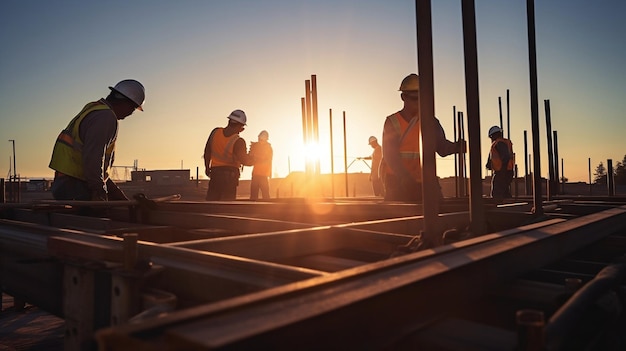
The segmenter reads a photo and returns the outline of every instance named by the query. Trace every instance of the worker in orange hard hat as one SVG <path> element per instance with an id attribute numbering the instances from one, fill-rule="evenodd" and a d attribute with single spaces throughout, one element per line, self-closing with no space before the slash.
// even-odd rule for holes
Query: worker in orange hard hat
<path id="1" fill-rule="evenodd" d="M 488 135 L 492 142 L 488 159 L 486 164 L 486 168 L 493 171 L 491 186 L 491 197 L 499 202 L 506 198 L 512 198 L 510 186 L 513 178 L 513 171 L 515 163 L 514 155 L 511 141 L 503 137 L 502 129 L 498 126 L 492 126 L 489 130 Z"/>
<path id="2" fill-rule="evenodd" d="M 210 178 L 206 198 L 207 201 L 222 200 L 235 200 L 240 176 L 240 169 L 243 165 L 248 166 L 252 166 L 253 162 L 252 156 L 248 154 L 245 140 L 238 135 L 244 130 L 248 118 L 243 110 L 234 110 L 228 117 L 228 125 L 224 128 L 220 127 L 213 129 L 208 138 L 206 143 L 204 152 L 205 168 L 205 174 Z"/>
<path id="3" fill-rule="evenodd" d="M 357 158 L 359 159 L 366 160 L 372 160 L 370 171 L 369 179 L 372 184 L 373 190 L 375 196 L 384 196 L 384 185 L 379 173 L 382 159 L 382 148 L 375 136 L 370 136 L 368 140 L 368 144 L 373 148 L 373 152 L 370 156 L 362 157 Z"/>
<path id="4" fill-rule="evenodd" d="M 262 199 L 266 200 L 270 198 L 269 187 L 269 180 L 271 177 L 273 150 L 271 144 L 268 142 L 269 134 L 265 129 L 259 133 L 257 142 L 251 142 L 250 149 L 250 155 L 252 155 L 254 162 L 250 186 L 250 200 L 257 200 L 258 198 L 259 191 L 261 191 Z"/>
<path id="5" fill-rule="evenodd" d="M 383 153 L 383 161 L 381 167 L 383 174 L 385 189 L 385 200 L 397 201 L 422 202 L 422 172 L 420 156 L 420 133 L 425 132 L 434 133 L 436 138 L 436 151 L 441 157 L 456 153 L 465 153 L 466 145 L 464 140 L 453 142 L 446 139 L 444 131 L 439 122 L 435 117 L 436 127 L 433 131 L 420 131 L 419 96 L 419 76 L 415 74 L 410 74 L 402 80 L 399 90 L 401 92 L 400 96 L 404 104 L 401 110 L 387 117 L 384 124 L 382 149 Z"/>
<path id="6" fill-rule="evenodd" d="M 111 91 L 107 97 L 87 104 L 59 135 L 55 143 L 49 167 L 55 170 L 55 175 L 51 190 L 54 198 L 60 200 L 129 200 L 126 196 L 108 176 L 108 171 L 113 165 L 115 145 L 118 132 L 118 121 L 130 116 L 135 110 L 143 110 L 143 105 L 145 98 L 145 89 L 141 83 L 132 79 L 119 81 L 114 87 L 108 87 Z"/>

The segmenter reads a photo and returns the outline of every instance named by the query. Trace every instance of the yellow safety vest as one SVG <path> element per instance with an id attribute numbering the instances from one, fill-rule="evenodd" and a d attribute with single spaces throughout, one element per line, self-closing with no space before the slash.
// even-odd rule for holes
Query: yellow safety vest
<path id="1" fill-rule="evenodd" d="M 229 166 L 238 168 L 242 165 L 235 160 L 233 151 L 235 142 L 240 138 L 238 134 L 234 134 L 228 137 L 225 136 L 223 132 L 224 128 L 216 128 L 211 138 L 211 162 L 210 167 Z"/>
<path id="2" fill-rule="evenodd" d="M 83 141 L 81 139 L 79 133 L 79 128 L 82 121 L 89 113 L 100 110 L 110 110 L 110 107 L 102 100 L 94 102 L 88 103 L 77 116 L 73 118 L 65 129 L 61 131 L 55 143 L 49 167 L 61 173 L 83 180 L 85 180 L 82 156 Z M 111 160 L 115 147 L 115 139 L 105 150 L 105 160 Z M 105 171 L 107 171 L 109 165 L 107 162 Z"/>

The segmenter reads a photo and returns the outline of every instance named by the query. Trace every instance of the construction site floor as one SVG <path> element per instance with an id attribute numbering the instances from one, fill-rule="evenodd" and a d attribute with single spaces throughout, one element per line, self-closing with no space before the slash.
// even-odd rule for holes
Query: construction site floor
<path id="1" fill-rule="evenodd" d="M 0 312 L 0 351 L 19 351 L 23 350 L 50 351 L 63 350 L 64 332 L 64 320 L 49 314 L 32 305 L 27 304 L 23 309 L 15 309 L 12 297 L 2 293 L 2 309 Z"/>

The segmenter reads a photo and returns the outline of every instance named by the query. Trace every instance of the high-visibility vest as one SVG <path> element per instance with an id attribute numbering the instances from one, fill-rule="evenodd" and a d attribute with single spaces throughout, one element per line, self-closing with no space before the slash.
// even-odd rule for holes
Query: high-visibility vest
<path id="1" fill-rule="evenodd" d="M 254 166 L 252 172 L 252 176 L 260 176 L 269 177 L 271 174 L 273 151 L 269 142 L 265 141 L 259 141 L 251 144 L 250 154 L 252 154 L 254 158 Z"/>
<path id="2" fill-rule="evenodd" d="M 80 137 L 79 129 L 81 123 L 88 114 L 95 111 L 104 110 L 110 110 L 114 113 L 108 105 L 102 99 L 95 102 L 91 102 L 86 105 L 77 116 L 73 118 L 65 129 L 61 131 L 55 143 L 49 167 L 61 173 L 83 180 L 85 180 L 82 156 L 83 142 Z M 110 165 L 115 147 L 115 138 L 110 144 L 105 151 L 105 173 Z"/>
<path id="3" fill-rule="evenodd" d="M 498 152 L 496 148 L 497 143 L 502 142 L 506 144 L 509 151 L 510 158 L 506 166 L 506 170 L 513 170 L 515 162 L 513 150 L 512 146 L 512 142 L 508 139 L 502 138 L 498 138 L 492 142 L 491 147 L 490 153 L 491 167 L 494 171 L 498 171 L 505 170 L 503 167 L 501 155 Z"/>
<path id="4" fill-rule="evenodd" d="M 228 166 L 238 168 L 242 165 L 235 160 L 233 151 L 235 142 L 240 138 L 238 134 L 234 134 L 228 137 L 225 136 L 223 132 L 224 128 L 218 127 L 213 132 L 211 136 L 211 167 Z"/>
<path id="5" fill-rule="evenodd" d="M 417 182 L 421 182 L 422 177 L 420 155 L 420 144 L 419 140 L 420 134 L 420 124 L 416 117 L 408 123 L 399 113 L 399 112 L 387 117 L 396 131 L 396 134 L 400 136 L 399 155 L 404 166 L 407 170 Z M 393 170 L 387 166 L 385 167 L 388 174 L 394 174 Z"/>

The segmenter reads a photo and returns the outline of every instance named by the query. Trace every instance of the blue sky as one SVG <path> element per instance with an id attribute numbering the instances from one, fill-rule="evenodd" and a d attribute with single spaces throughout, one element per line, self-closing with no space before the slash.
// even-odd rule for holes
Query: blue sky
<path id="1" fill-rule="evenodd" d="M 348 162 L 372 152 L 366 141 L 371 134 L 380 138 L 385 117 L 402 108 L 397 89 L 402 78 L 417 69 L 414 1 L 296 1 L 279 0 L 263 1 L 116 1 L 100 2 L 31 0 L 3 2 L 0 17 L 0 175 L 5 178 L 11 168 L 12 144 L 7 140 L 16 140 L 17 173 L 26 177 L 52 177 L 52 171 L 47 167 L 56 135 L 86 103 L 107 95 L 108 87 L 125 78 L 139 79 L 146 87 L 145 112 L 138 112 L 121 122 L 115 164 L 132 166 L 136 159 L 140 167 L 150 169 L 191 169 L 194 176 L 197 166 L 203 175 L 202 149 L 212 128 L 226 125 L 226 117 L 233 109 L 244 109 L 250 121 L 242 136 L 248 142 L 255 141 L 260 130 L 268 130 L 275 151 L 274 174 L 284 178 L 289 170 L 304 170 L 300 100 L 304 95 L 305 80 L 317 75 L 322 171 L 329 172 L 329 109 L 333 111 L 335 171 L 343 171 L 343 132 L 342 115 L 345 110 Z M 546 0 L 535 3 L 542 175 L 548 174 L 543 100 L 550 99 L 553 129 L 559 133 L 559 156 L 564 159 L 566 178 L 587 181 L 589 157 L 594 166 L 608 159 L 620 162 L 626 153 L 626 119 L 621 116 L 626 107 L 626 50 L 625 1 Z M 506 109 L 506 90 L 510 92 L 511 136 L 518 159 L 519 171 L 523 174 L 523 130 L 528 130 L 528 145 L 532 154 L 526 13 L 526 0 L 476 1 L 481 127 L 485 133 L 491 125 L 499 124 L 498 96 Z M 461 0 L 433 0 L 433 36 L 436 115 L 441 120 L 449 139 L 453 139 L 452 108 L 465 112 Z M 454 174 L 454 157 L 438 158 L 438 174 L 443 177 Z M 362 162 L 354 162 L 349 172 L 369 171 Z M 481 141 L 483 164 L 490 144 L 485 136 Z"/>

